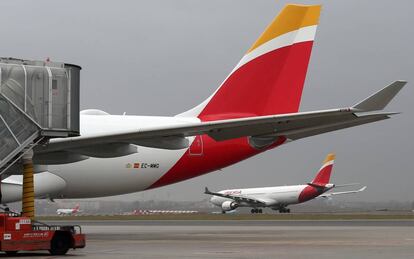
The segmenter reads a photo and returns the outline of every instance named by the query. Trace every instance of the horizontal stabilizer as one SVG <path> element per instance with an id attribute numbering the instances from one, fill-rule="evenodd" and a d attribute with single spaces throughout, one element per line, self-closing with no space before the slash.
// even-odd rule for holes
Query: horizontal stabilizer
<path id="1" fill-rule="evenodd" d="M 323 185 L 312 183 L 307 183 L 307 185 L 314 187 L 318 189 L 323 189 L 326 187 Z"/>
<path id="2" fill-rule="evenodd" d="M 321 198 L 331 198 L 331 196 L 347 194 L 352 194 L 362 192 L 367 188 L 367 186 L 363 186 L 363 187 L 357 190 L 355 190 L 339 192 L 326 193 L 319 196 Z"/>
<path id="3" fill-rule="evenodd" d="M 357 110 L 364 111 L 372 111 L 381 110 L 385 108 L 388 104 L 404 86 L 407 82 L 405 81 L 396 81 L 379 91 L 360 102 L 354 105 L 352 108 Z"/>
<path id="4" fill-rule="evenodd" d="M 346 184 L 339 184 L 341 185 L 335 184 L 335 188 L 345 187 L 352 186 L 360 185 L 360 183 L 350 183 Z"/>
<path id="5" fill-rule="evenodd" d="M 362 187 L 362 188 L 357 191 L 360 192 L 364 191 L 367 187 L 368 186 L 366 186 Z"/>

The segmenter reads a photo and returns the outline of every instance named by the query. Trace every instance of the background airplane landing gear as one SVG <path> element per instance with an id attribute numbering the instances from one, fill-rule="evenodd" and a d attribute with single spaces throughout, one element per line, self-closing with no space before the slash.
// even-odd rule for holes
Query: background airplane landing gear
<path id="1" fill-rule="evenodd" d="M 290 209 L 284 208 L 280 208 L 279 211 L 281 213 L 290 213 Z"/>
<path id="2" fill-rule="evenodd" d="M 255 209 L 251 209 L 251 213 L 253 214 L 258 213 L 262 213 L 262 209 L 258 209 L 254 208 Z"/>

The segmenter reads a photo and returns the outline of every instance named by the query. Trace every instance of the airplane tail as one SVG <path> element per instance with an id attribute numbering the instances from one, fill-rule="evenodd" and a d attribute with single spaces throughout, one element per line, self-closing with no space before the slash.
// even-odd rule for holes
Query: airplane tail
<path id="1" fill-rule="evenodd" d="M 80 207 L 79 203 L 78 205 L 77 203 L 76 205 L 73 209 L 74 212 L 78 212 Z"/>
<path id="2" fill-rule="evenodd" d="M 314 186 L 318 186 L 323 187 L 327 184 L 329 183 L 332 170 L 335 158 L 335 155 L 333 154 L 328 154 L 323 163 L 323 164 L 318 173 L 314 179 L 310 184 L 310 185 Z"/>
<path id="3" fill-rule="evenodd" d="M 294 5 L 290 4 L 285 6 L 279 14 L 270 24 L 252 46 L 214 94 L 198 106 L 177 116 L 198 117 L 204 121 L 222 119 L 289 113 L 297 112 L 299 108 L 302 92 L 312 48 L 321 9 L 321 5 Z"/>

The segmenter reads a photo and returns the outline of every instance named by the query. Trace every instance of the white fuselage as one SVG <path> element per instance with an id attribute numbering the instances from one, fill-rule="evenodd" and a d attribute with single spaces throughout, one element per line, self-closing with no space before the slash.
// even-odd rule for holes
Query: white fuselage
<path id="1" fill-rule="evenodd" d="M 68 164 L 48 166 L 48 170 L 52 173 L 62 178 L 66 183 L 66 188 L 60 192 L 59 198 L 77 198 L 107 196 L 135 192 L 145 190 L 166 173 L 183 155 L 188 149 L 174 150 L 158 149 L 138 146 L 138 152 L 130 155 L 112 158 L 90 158 L 82 161 Z M 190 118 L 168 117 L 140 116 L 92 115 L 81 115 L 81 135 L 86 136 L 91 134 L 95 135 L 100 133 L 107 134 L 115 132 L 141 129 L 167 125 L 172 125 L 192 121 L 198 121 L 198 119 Z M 139 164 L 139 168 L 134 167 L 135 164 Z M 188 138 L 191 141 L 195 138 Z"/>
<path id="2" fill-rule="evenodd" d="M 59 209 L 55 212 L 59 215 L 71 215 L 77 213 L 77 210 L 73 209 Z"/>

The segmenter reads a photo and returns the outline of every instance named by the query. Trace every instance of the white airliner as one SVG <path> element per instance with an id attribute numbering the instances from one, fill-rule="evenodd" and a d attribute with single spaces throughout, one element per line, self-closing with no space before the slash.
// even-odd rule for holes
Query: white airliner
<path id="1" fill-rule="evenodd" d="M 80 122 L 81 137 L 54 139 L 44 145 L 35 147 L 33 160 L 35 165 L 35 195 L 39 198 L 88 198 L 123 194 L 147 190 L 171 184 L 221 169 L 258 154 L 295 140 L 328 132 L 387 119 L 395 113 L 381 111 L 402 88 L 406 82 L 396 81 L 373 95 L 350 107 L 304 112 L 298 112 L 307 70 L 320 13 L 320 6 L 295 5 L 287 5 L 265 30 L 215 92 L 199 105 L 192 109 L 172 117 L 111 115 L 100 110 L 86 110 L 81 113 Z M 21 170 L 6 172 L 10 177 L 2 181 L 3 203 L 21 200 Z"/>
<path id="2" fill-rule="evenodd" d="M 234 210 L 239 207 L 253 207 L 250 213 L 262 213 L 262 207 L 268 207 L 281 213 L 288 213 L 291 211 L 286 206 L 302 203 L 315 198 L 329 198 L 335 195 L 349 194 L 361 192 L 365 190 L 367 186 L 365 186 L 358 190 L 347 191 L 326 193 L 336 187 L 350 186 L 355 184 L 336 185 L 329 182 L 335 158 L 334 154 L 329 154 L 324 161 L 322 166 L 319 171 L 314 180 L 308 184 L 302 185 L 283 186 L 258 188 L 238 189 L 225 190 L 217 192 L 210 192 L 206 186 L 205 194 L 213 195 L 209 202 L 221 208 L 223 213 Z"/>
<path id="3" fill-rule="evenodd" d="M 127 213 L 127 215 L 145 215 L 162 214 L 194 214 L 199 213 L 198 211 L 190 210 L 146 210 L 148 209 L 143 210 L 139 209 L 141 210 L 135 210 L 131 213 Z"/>
<path id="4" fill-rule="evenodd" d="M 57 209 L 56 213 L 59 215 L 72 215 L 76 214 L 80 212 L 80 207 L 78 203 L 74 208 L 70 209 Z"/>

